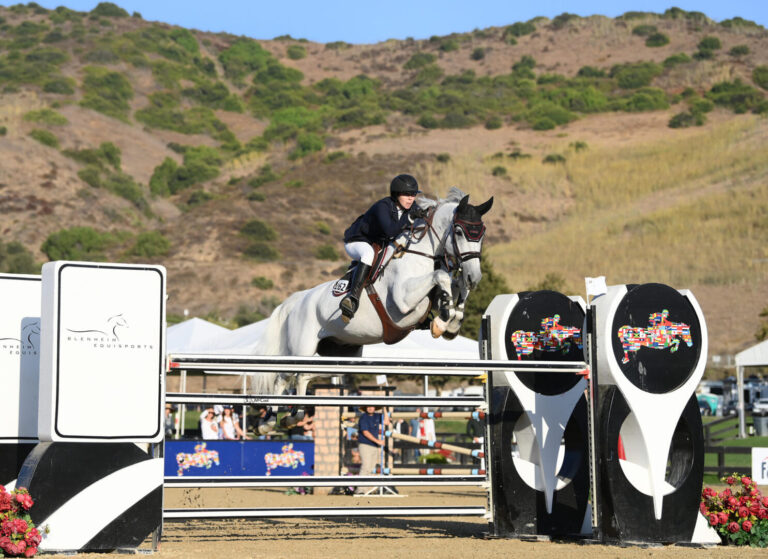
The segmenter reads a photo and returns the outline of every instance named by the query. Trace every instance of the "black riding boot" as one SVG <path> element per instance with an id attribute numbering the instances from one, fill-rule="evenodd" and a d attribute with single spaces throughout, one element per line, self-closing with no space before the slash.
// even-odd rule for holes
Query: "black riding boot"
<path id="1" fill-rule="evenodd" d="M 365 280 L 369 273 L 371 266 L 365 264 L 360 262 L 355 269 L 350 284 L 350 290 L 340 303 L 340 307 L 342 314 L 342 319 L 346 324 L 354 317 L 359 305 L 359 299 L 362 287 Z"/>

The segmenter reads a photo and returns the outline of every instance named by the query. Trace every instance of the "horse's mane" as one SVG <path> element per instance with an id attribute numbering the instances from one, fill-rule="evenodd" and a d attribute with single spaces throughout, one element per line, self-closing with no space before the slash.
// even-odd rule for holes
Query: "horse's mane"
<path id="1" fill-rule="evenodd" d="M 421 196 L 418 199 L 418 205 L 423 208 L 429 208 L 436 207 L 443 204 L 450 203 L 458 203 L 466 194 L 457 187 L 455 186 L 451 186 L 446 197 L 435 200 Z"/>

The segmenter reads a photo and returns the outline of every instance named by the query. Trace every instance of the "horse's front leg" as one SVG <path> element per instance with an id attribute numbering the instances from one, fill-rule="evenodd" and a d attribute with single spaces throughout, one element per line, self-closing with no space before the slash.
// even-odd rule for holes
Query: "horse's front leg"
<path id="1" fill-rule="evenodd" d="M 439 288 L 438 298 L 439 316 L 433 321 L 432 330 L 433 336 L 437 337 L 444 331 L 448 321 L 454 314 L 453 302 L 451 296 L 451 276 L 443 270 L 437 270 L 424 275 L 412 278 L 394 285 L 392 291 L 392 302 L 404 316 L 415 309 L 417 305 L 425 299 L 434 286 Z M 438 321 L 439 333 L 435 334 L 435 321 Z"/>
<path id="2" fill-rule="evenodd" d="M 458 334 L 463 322 L 466 299 L 467 299 L 470 290 L 462 284 L 457 286 L 455 281 L 453 286 L 454 298 L 456 301 L 454 314 L 448 322 L 445 332 L 441 335 L 445 338 L 450 340 L 455 338 Z"/>

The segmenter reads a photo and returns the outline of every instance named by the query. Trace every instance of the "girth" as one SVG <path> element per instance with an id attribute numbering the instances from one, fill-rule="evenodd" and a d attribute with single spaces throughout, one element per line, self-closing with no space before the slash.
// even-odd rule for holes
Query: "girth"
<path id="1" fill-rule="evenodd" d="M 407 328 L 403 328 L 398 326 L 393 322 L 386 309 L 373 284 L 368 284 L 366 288 L 369 298 L 375 309 L 381 321 L 383 330 L 383 339 L 384 343 L 389 345 L 399 342 L 418 326 L 427 316 L 431 309 L 431 302 L 423 316 L 412 326 Z"/>

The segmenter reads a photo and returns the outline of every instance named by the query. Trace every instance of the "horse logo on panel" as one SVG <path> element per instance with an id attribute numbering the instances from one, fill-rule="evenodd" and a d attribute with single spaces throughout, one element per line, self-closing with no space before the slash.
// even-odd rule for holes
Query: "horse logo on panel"
<path id="1" fill-rule="evenodd" d="M 295 469 L 300 465 L 304 466 L 305 464 L 304 451 L 294 450 L 291 442 L 291 444 L 282 445 L 282 453 L 267 453 L 264 457 L 267 469 L 266 474 L 267 476 L 271 475 L 271 472 L 278 467 L 289 467 Z"/>
<path id="2" fill-rule="evenodd" d="M 216 467 L 220 464 L 218 451 L 206 449 L 206 443 L 202 443 L 194 446 L 194 453 L 187 453 L 181 452 L 177 454 L 176 459 L 178 467 L 177 476 L 183 476 L 183 471 L 193 467 L 210 469 L 215 463 Z"/>
<path id="3" fill-rule="evenodd" d="M 689 325 L 684 323 L 675 323 L 668 320 L 669 311 L 665 309 L 658 313 L 652 313 L 649 317 L 649 328 L 625 325 L 619 328 L 618 336 L 621 340 L 624 353 L 622 363 L 626 364 L 629 360 L 629 352 L 638 352 L 642 346 L 654 349 L 662 349 L 671 348 L 669 353 L 676 353 L 681 340 L 689 347 L 693 345 Z"/>
<path id="4" fill-rule="evenodd" d="M 535 350 L 550 352 L 562 351 L 566 355 L 570 350 L 572 344 L 576 344 L 579 349 L 583 348 L 581 329 L 577 327 L 559 325 L 560 315 L 556 315 L 542 319 L 539 333 L 521 330 L 515 331 L 511 336 L 511 340 L 515 348 L 517 359 L 521 360 L 523 355 L 530 355 Z"/>
<path id="5" fill-rule="evenodd" d="M 120 314 L 109 317 L 104 323 L 96 328 L 78 330 L 72 329 L 67 329 L 69 332 L 77 334 L 100 334 L 104 336 L 110 336 L 119 342 L 118 329 L 121 328 L 128 328 L 128 323 L 121 312 Z"/>

